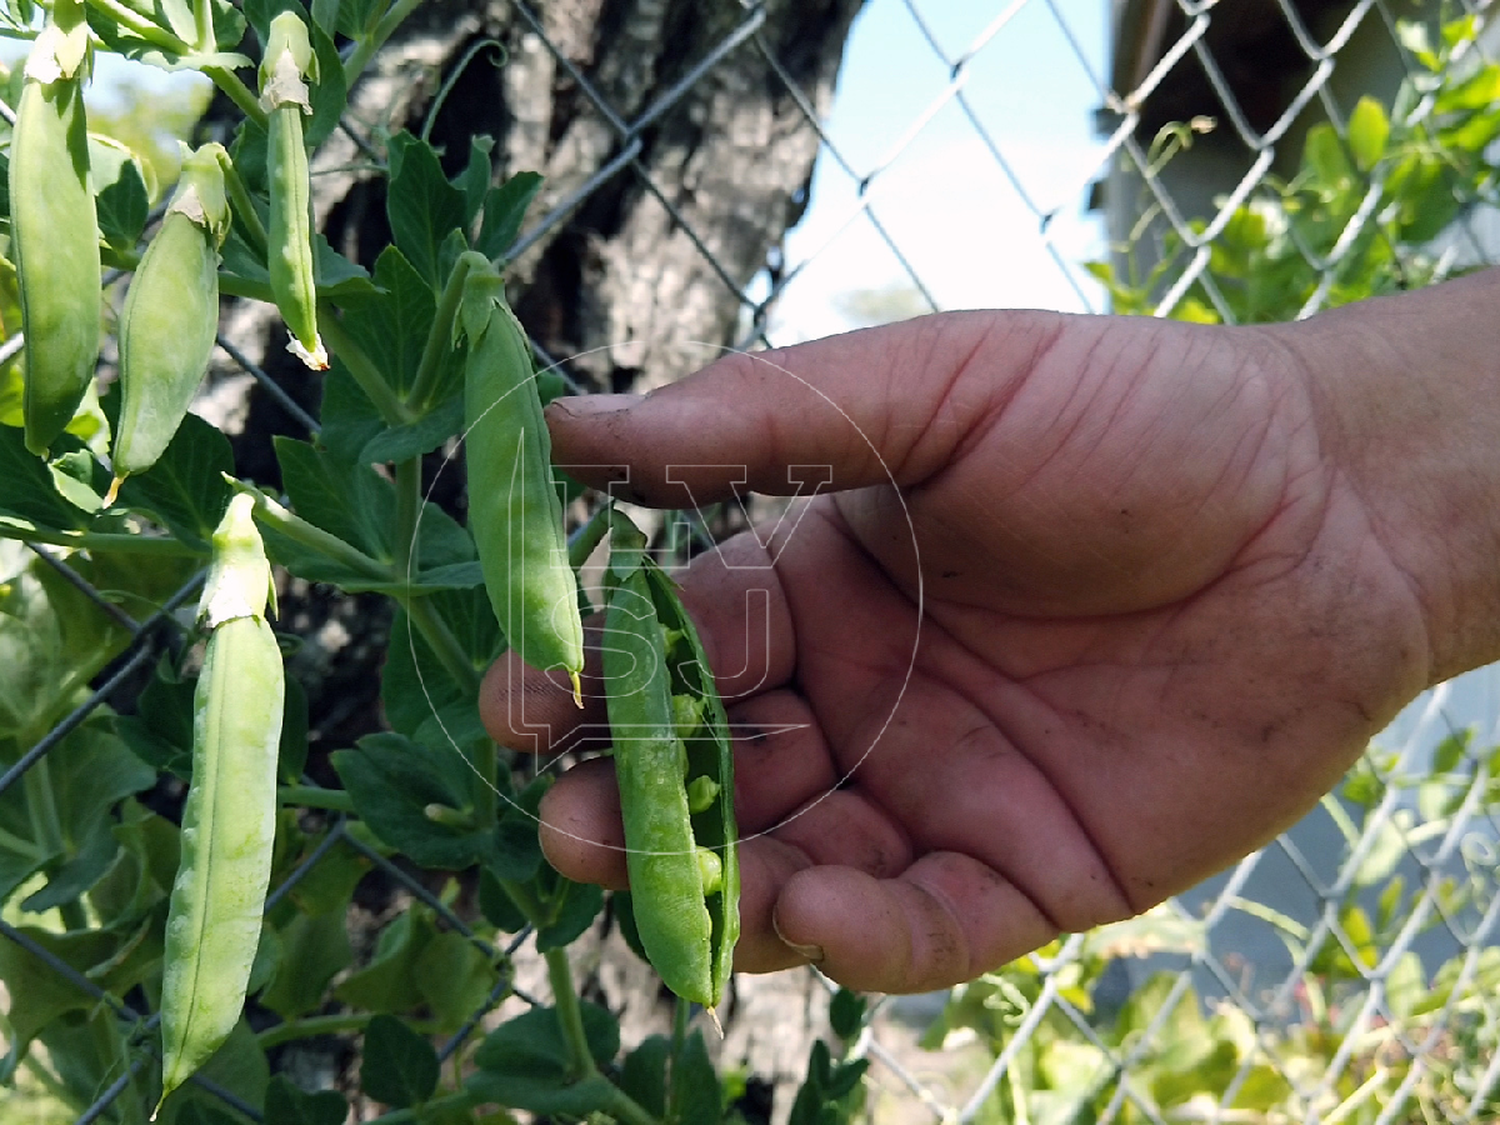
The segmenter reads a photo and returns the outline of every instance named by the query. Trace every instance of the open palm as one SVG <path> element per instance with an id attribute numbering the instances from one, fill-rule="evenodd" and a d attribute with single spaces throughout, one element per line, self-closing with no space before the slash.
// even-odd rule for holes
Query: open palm
<path id="1" fill-rule="evenodd" d="M 700 557 L 681 578 L 735 723 L 744 925 L 736 967 L 764 971 L 809 959 L 847 986 L 895 992 L 943 987 L 976 976 L 1052 938 L 1144 910 L 1264 843 L 1317 801 L 1396 708 L 1433 678 L 1422 608 L 1354 483 L 1331 456 L 1295 329 L 1214 329 L 1138 319 L 973 313 L 945 315 L 722 363 L 645 399 L 575 399 L 550 412 L 557 462 L 623 498 L 663 506 L 700 505 L 744 489 L 804 496 L 778 524 Z M 569 876 L 623 886 L 618 810 L 609 763 L 595 760 L 563 777 L 544 804 L 544 846 Z M 495 736 L 514 745 L 505 675 L 493 674 L 484 701 Z M 537 699 L 561 732 L 576 721 L 564 692 Z"/>

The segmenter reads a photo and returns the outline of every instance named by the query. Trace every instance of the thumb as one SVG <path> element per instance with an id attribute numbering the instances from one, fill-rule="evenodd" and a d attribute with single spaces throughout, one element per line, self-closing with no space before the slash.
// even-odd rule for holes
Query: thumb
<path id="1" fill-rule="evenodd" d="M 624 499 L 656 506 L 697 507 L 731 498 L 737 488 L 779 496 L 886 484 L 915 485 L 948 463 L 972 426 L 982 421 L 1005 395 L 1005 384 L 1033 358 L 1041 319 L 1033 314 L 965 312 L 940 314 L 769 351 L 731 354 L 685 379 L 643 395 L 597 395 L 555 400 L 547 409 L 555 462 L 583 482 Z M 986 366 L 983 395 L 952 394 L 980 354 Z M 1029 343 L 1009 340 L 1014 335 L 1033 337 Z"/>

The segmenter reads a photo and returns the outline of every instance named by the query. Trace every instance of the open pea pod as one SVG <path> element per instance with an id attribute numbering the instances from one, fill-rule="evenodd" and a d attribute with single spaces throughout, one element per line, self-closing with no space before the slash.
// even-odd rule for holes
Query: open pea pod
<path id="1" fill-rule="evenodd" d="M 669 988 L 684 998 L 716 1009 L 727 986 L 739 930 L 739 878 L 733 798 L 732 750 L 725 714 L 698 637 L 669 577 L 645 555 L 645 537 L 622 515 L 615 513 L 612 531 L 603 660 L 608 709 L 625 832 L 634 919 L 643 949 Z"/>

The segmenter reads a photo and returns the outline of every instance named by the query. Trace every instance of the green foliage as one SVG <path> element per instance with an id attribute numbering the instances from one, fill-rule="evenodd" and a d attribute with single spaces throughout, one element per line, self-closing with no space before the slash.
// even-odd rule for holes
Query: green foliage
<path id="1" fill-rule="evenodd" d="M 241 1125 L 243 1106 L 280 1125 L 335 1125 L 350 1112 L 340 1092 L 302 1090 L 270 1070 L 273 1049 L 316 1034 L 345 1034 L 357 1042 L 359 1095 L 418 1125 L 512 1121 L 509 1111 L 707 1125 L 736 1118 L 705 1042 L 683 1009 L 676 1034 L 623 1051 L 615 1015 L 575 994 L 566 948 L 599 918 L 604 892 L 565 879 L 543 860 L 535 825 L 548 777 L 511 772 L 478 720 L 479 678 L 505 647 L 466 522 L 423 494 L 423 460 L 462 436 L 467 343 L 454 331 L 462 279 L 476 260 L 495 286 L 542 180 L 529 171 L 495 182 L 492 139 L 476 137 L 454 178 L 426 139 L 401 133 L 374 138 L 392 239 L 367 269 L 313 234 L 310 249 L 316 328 L 333 353 L 312 438 L 276 438 L 276 494 L 246 474 L 225 434 L 196 416 L 178 418 L 162 454 L 109 490 L 121 392 L 91 393 L 44 458 L 27 451 L 22 430 L 26 350 L 0 372 L 0 770 L 16 763 L 130 654 L 139 661 L 133 705 L 95 708 L 0 796 L 0 899 L 20 941 L 0 936 L 0 978 L 9 1001 L 0 1082 L 26 1075 L 75 1116 L 125 1074 L 110 1119 L 140 1121 L 161 1096 L 161 1033 L 146 1019 L 162 997 L 169 901 L 183 861 L 203 844 L 179 829 L 181 792 L 193 775 L 205 633 L 180 612 L 139 636 L 24 545 L 44 547 L 136 622 L 149 620 L 174 596 L 185 606 L 231 497 L 246 496 L 271 559 L 295 578 L 388 597 L 395 612 L 379 689 L 386 729 L 330 751 L 330 789 L 309 780 L 308 697 L 294 677 L 285 677 L 269 897 L 248 977 L 247 1010 L 206 1064 L 159 1106 L 164 1125 Z M 233 213 L 217 271 L 221 294 L 270 303 L 278 254 L 269 180 L 285 195 L 301 154 L 285 140 L 269 160 L 267 114 L 243 78 L 282 11 L 307 22 L 314 65 L 303 138 L 311 151 L 336 128 L 359 70 L 415 3 L 406 0 L 255 0 L 85 0 L 95 48 L 171 71 L 197 72 L 243 111 L 228 151 L 211 155 Z M 175 111 L 126 88 L 126 105 L 150 111 L 94 121 L 89 181 L 104 265 L 134 272 L 157 231 L 151 205 L 169 196 L 179 167 L 168 140 L 186 133 L 203 99 Z M 795 1111 L 801 1125 L 836 1125 L 856 1110 L 863 1065 L 818 1046 Z M 355 896 L 379 860 L 438 889 L 388 918 L 365 951 L 350 940 Z M 509 995 L 514 968 L 500 946 L 516 933 L 547 963 L 553 997 L 483 1036 L 473 1028 Z M 28 0 L 0 0 L 0 32 L 27 38 L 38 11 Z M 0 258 L 0 324 L 18 324 L 22 276 Z M 862 1004 L 844 996 L 837 1024 L 847 1036 L 862 1018 Z M 2 185 L 0 235 L 8 234 L 13 200 Z M 8 105 L 22 88 L 19 73 L 9 76 Z M 552 376 L 540 398 L 562 391 Z M 9 168 L 0 134 L 0 176 Z"/>
<path id="2" fill-rule="evenodd" d="M 1435 240 L 1466 210 L 1500 205 L 1500 187 L 1489 149 L 1500 133 L 1500 66 L 1474 50 L 1473 21 L 1469 17 L 1444 25 L 1436 45 L 1422 25 L 1402 24 L 1401 40 L 1419 64 L 1388 109 L 1366 95 L 1356 103 L 1341 131 L 1325 121 L 1308 129 L 1298 170 L 1287 180 L 1266 176 L 1210 237 L 1209 219 L 1189 220 L 1190 241 L 1169 230 L 1142 273 L 1134 243 L 1120 248 L 1125 262 L 1095 261 L 1086 267 L 1106 288 L 1116 313 L 1154 313 L 1166 292 L 1206 245 L 1208 266 L 1163 314 L 1180 320 L 1245 324 L 1287 321 L 1310 312 L 1400 290 L 1418 288 L 1451 272 L 1454 266 Z M 1165 131 L 1156 148 L 1165 161 L 1191 131 L 1180 125 Z M 1153 207 L 1137 226 L 1137 238 L 1143 237 L 1158 213 Z"/>

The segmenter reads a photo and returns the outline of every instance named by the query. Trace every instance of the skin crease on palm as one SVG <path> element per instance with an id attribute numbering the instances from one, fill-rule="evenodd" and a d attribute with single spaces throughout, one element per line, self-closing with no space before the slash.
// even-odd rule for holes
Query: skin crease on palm
<path id="1" fill-rule="evenodd" d="M 1496 558 L 1493 526 L 1437 534 L 1446 509 L 1495 492 L 1495 477 L 1441 448 L 1494 430 L 1494 360 L 1439 391 L 1412 374 L 1418 353 L 1428 367 L 1475 365 L 1499 285 L 1491 276 L 1336 311 L 1297 325 L 1223 329 L 1144 319 L 1007 312 L 945 314 L 750 357 L 733 357 L 644 399 L 600 395 L 555 403 L 548 413 L 557 463 L 623 499 L 669 508 L 726 499 L 739 486 L 784 495 L 815 465 L 832 480 L 761 541 L 748 533 L 697 559 L 681 580 L 735 724 L 743 897 L 737 970 L 765 972 L 810 960 L 851 988 L 903 993 L 949 986 L 1010 961 L 1056 936 L 1139 913 L 1267 842 L 1318 801 L 1398 708 L 1429 684 L 1500 654 L 1494 639 L 1456 626 L 1475 558 Z M 564 774 L 542 805 L 542 841 L 551 861 L 570 877 L 623 887 L 626 872 L 611 765 L 599 757 Z M 564 688 L 512 665 L 503 657 L 488 677 L 481 710 L 496 740 L 526 750 L 567 750 L 575 724 L 602 719 L 602 698 L 577 713 Z"/>

